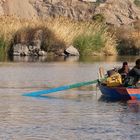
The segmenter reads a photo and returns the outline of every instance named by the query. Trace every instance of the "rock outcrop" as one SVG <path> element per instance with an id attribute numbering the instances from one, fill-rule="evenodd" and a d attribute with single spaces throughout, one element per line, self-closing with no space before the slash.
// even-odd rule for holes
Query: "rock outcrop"
<path id="1" fill-rule="evenodd" d="M 37 4 L 36 0 L 32 0 L 32 4 L 36 10 L 37 9 L 39 11 L 38 13 L 39 17 L 46 18 L 49 16 L 56 17 L 62 16 L 70 18 L 77 20 L 88 20 L 92 18 L 95 8 L 95 3 L 91 3 L 85 2 L 78 0 L 46 0 L 42 1 L 40 0 Z"/>
<path id="2" fill-rule="evenodd" d="M 43 38 L 44 34 L 43 30 L 39 29 L 37 30 L 31 30 L 29 33 L 27 32 L 20 33 L 15 36 L 14 42 L 12 50 L 14 56 L 43 56 L 47 54 L 41 47 L 44 40 Z"/>
<path id="3" fill-rule="evenodd" d="M 135 21 L 139 19 L 140 19 L 140 9 L 134 4 L 134 0 L 106 0 L 106 2 L 99 5 L 99 7 L 97 7 L 95 12 L 96 14 L 101 13 L 104 15 L 106 22 L 107 23 L 113 25 L 119 26 L 122 25 L 126 25 L 130 24 Z"/>
<path id="4" fill-rule="evenodd" d="M 58 40 L 56 36 L 47 28 L 39 27 L 41 28 L 30 28 L 22 30 L 19 30 L 19 31 L 15 33 L 12 43 L 11 48 L 9 53 L 12 55 L 21 56 L 42 56 L 47 55 L 47 53 L 55 55 L 62 55 L 64 51 L 65 47 L 63 41 Z"/>
<path id="5" fill-rule="evenodd" d="M 72 18 L 78 20 L 84 20 L 90 19 L 94 12 L 95 6 L 94 4 L 90 4 L 86 2 L 84 2 L 77 0 L 22 0 L 24 1 L 18 0 L 1 0 L 0 5 L 0 15 L 12 15 L 17 16 L 23 18 L 45 18 L 45 19 L 51 16 L 52 17 L 57 17 L 62 16 Z"/>
<path id="6" fill-rule="evenodd" d="M 1 0 L 0 3 L 0 15 L 12 15 L 17 16 L 21 18 L 41 18 L 45 19 L 49 17 L 57 17 L 62 16 L 70 18 L 77 20 L 91 20 L 95 14 L 103 14 L 108 24 L 116 25 L 118 26 L 123 24 L 124 25 L 128 24 L 138 19 L 140 19 L 140 9 L 134 4 L 134 0 L 97 0 L 100 1 L 100 4 L 95 2 L 89 1 L 85 2 L 86 0 L 35 0 Z"/>
<path id="7" fill-rule="evenodd" d="M 1 0 L 0 3 L 0 15 L 4 15 L 4 10 L 3 5 L 5 2 L 5 0 Z"/>
<path id="8" fill-rule="evenodd" d="M 2 0 L 3 2 L 1 6 L 3 7 L 3 12 L 0 12 L 1 15 L 9 15 L 16 16 L 20 18 L 29 18 L 27 19 L 32 18 L 37 18 L 38 16 L 37 17 L 37 12 L 35 8 L 30 4 L 29 0 Z"/>

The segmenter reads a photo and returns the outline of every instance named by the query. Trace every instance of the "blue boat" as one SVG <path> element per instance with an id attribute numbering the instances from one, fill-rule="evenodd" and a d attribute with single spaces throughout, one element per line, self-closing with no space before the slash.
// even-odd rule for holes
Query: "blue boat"
<path id="1" fill-rule="evenodd" d="M 135 99 L 138 100 L 136 99 L 140 100 L 140 88 L 134 87 L 120 87 L 122 86 L 114 87 L 109 87 L 101 83 L 99 83 L 99 88 L 101 92 L 104 96 L 109 98 L 111 99 L 122 100 L 126 100 Z"/>

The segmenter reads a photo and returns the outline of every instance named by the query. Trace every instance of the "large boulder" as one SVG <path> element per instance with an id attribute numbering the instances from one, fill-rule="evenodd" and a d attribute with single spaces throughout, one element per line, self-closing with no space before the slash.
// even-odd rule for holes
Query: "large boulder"
<path id="1" fill-rule="evenodd" d="M 71 47 L 70 45 L 67 49 L 66 48 L 64 52 L 66 55 L 73 56 L 79 56 L 80 55 L 77 49 L 71 45 Z"/>
<path id="2" fill-rule="evenodd" d="M 40 50 L 38 54 L 40 56 L 46 56 L 47 54 L 47 52 L 43 51 Z"/>
<path id="3" fill-rule="evenodd" d="M 39 49 L 35 46 L 30 46 L 32 45 L 28 46 L 24 44 L 18 43 L 20 44 L 14 44 L 13 47 L 13 55 L 16 56 L 46 56 L 47 54 L 48 53 L 44 51 L 40 49 Z"/>
<path id="4" fill-rule="evenodd" d="M 36 56 L 43 56 L 47 54 L 48 53 L 54 53 L 54 55 L 60 55 L 64 52 L 65 46 L 64 42 L 60 40 L 58 40 L 52 32 L 47 28 L 28 28 L 25 30 L 21 30 L 17 32 L 14 38 L 14 43 L 13 50 L 14 54 L 19 55 L 20 55 L 21 50 L 20 52 L 21 47 L 18 47 L 22 44 L 26 45 L 29 51 L 29 55 Z M 17 52 L 17 48 L 19 49 Z M 24 53 L 25 55 L 28 53 Z M 19 53 L 17 53 L 18 51 Z"/>
<path id="5" fill-rule="evenodd" d="M 22 32 L 22 31 L 16 35 L 14 41 L 15 41 L 13 47 L 13 55 L 28 56 L 28 55 L 37 56 L 43 56 L 47 54 L 42 50 L 41 51 L 41 46 L 43 41 L 43 37 L 44 33 L 43 30 L 39 29 L 35 30 L 30 30 L 30 32 Z"/>
<path id="6" fill-rule="evenodd" d="M 29 55 L 29 50 L 27 45 L 23 44 L 16 44 L 14 45 L 13 46 L 13 55 L 16 56 L 25 56 Z"/>

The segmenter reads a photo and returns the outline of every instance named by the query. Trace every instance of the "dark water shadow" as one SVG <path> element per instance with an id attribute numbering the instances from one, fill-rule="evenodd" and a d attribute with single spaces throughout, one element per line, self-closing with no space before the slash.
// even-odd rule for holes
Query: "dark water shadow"
<path id="1" fill-rule="evenodd" d="M 98 100 L 98 101 L 110 103 L 108 102 L 119 102 L 126 103 L 128 101 L 126 100 L 122 100 L 114 98 L 109 97 L 107 96 L 101 95 L 101 96 Z"/>
<path id="2" fill-rule="evenodd" d="M 136 113 L 140 112 L 140 100 L 131 100 L 127 101 L 127 103 L 128 107 L 131 112 Z"/>
<path id="3" fill-rule="evenodd" d="M 116 103 L 120 104 L 120 105 L 125 107 L 125 111 L 127 109 L 130 111 L 128 112 L 139 113 L 140 111 L 140 100 L 119 100 L 107 97 L 107 96 L 102 95 L 99 99 L 98 101 L 102 102 L 111 103 Z"/>

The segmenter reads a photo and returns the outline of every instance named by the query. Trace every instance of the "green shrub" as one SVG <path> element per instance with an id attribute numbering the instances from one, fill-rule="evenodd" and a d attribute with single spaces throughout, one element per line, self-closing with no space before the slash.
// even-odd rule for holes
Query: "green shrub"
<path id="1" fill-rule="evenodd" d="M 0 60 L 4 58 L 7 52 L 6 50 L 7 50 L 5 41 L 4 41 L 3 37 L 0 37 Z"/>
<path id="2" fill-rule="evenodd" d="M 97 14 L 93 16 L 92 19 L 97 22 L 104 22 L 105 21 L 105 17 L 101 14 Z"/>
<path id="3" fill-rule="evenodd" d="M 134 0 L 135 5 L 139 7 L 140 7 L 140 0 Z"/>
<path id="4" fill-rule="evenodd" d="M 86 55 L 91 54 L 94 52 L 97 52 L 101 51 L 101 47 L 102 49 L 105 45 L 105 42 L 101 35 L 101 33 L 92 34 L 92 33 L 88 35 L 84 34 L 78 36 L 74 41 L 73 45 L 79 50 L 80 54 Z"/>

